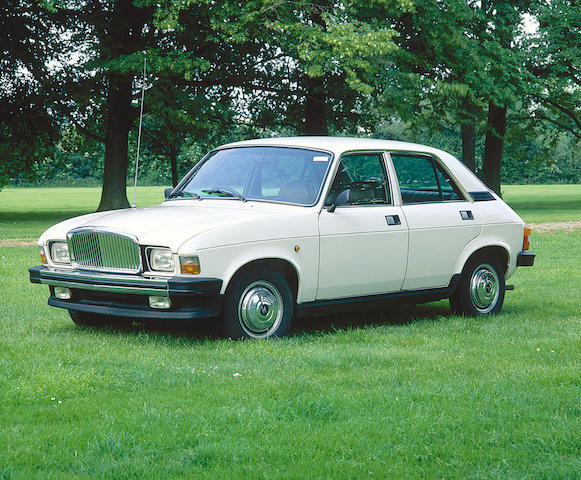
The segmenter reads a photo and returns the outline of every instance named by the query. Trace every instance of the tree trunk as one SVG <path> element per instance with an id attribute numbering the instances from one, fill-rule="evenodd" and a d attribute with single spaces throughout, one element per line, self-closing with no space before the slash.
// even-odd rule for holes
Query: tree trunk
<path id="1" fill-rule="evenodd" d="M 325 88 L 323 77 L 307 77 L 306 82 L 306 89 L 307 93 L 305 103 L 305 121 L 303 130 L 306 135 L 328 135 L 327 114 L 327 110 Z"/>
<path id="2" fill-rule="evenodd" d="M 506 127 L 507 106 L 499 107 L 492 101 L 489 102 L 488 124 L 485 143 L 485 147 L 483 171 L 483 179 L 487 186 L 500 196 L 501 194 L 501 165 L 503 149 L 503 144 Z"/>
<path id="3" fill-rule="evenodd" d="M 173 143 L 170 147 L 169 155 L 170 159 L 172 179 L 172 185 L 174 188 L 176 187 L 178 182 L 177 161 L 177 149 Z"/>
<path id="4" fill-rule="evenodd" d="M 476 173 L 476 164 L 475 160 L 476 148 L 475 120 L 476 112 L 476 107 L 469 99 L 467 95 L 463 100 L 462 107 L 466 118 L 462 122 L 461 126 L 462 148 L 462 161 L 472 172 Z"/>
<path id="5" fill-rule="evenodd" d="M 125 208 L 129 207 L 126 192 L 126 181 L 128 161 L 128 138 L 132 115 L 131 105 L 132 95 L 132 76 L 125 74 L 110 74 L 108 83 L 107 106 L 107 129 L 105 143 L 105 159 L 103 184 L 101 200 L 97 211 L 101 211 Z"/>
<path id="6" fill-rule="evenodd" d="M 305 120 L 303 131 L 306 135 L 320 135 L 324 136 L 328 135 L 327 109 L 326 98 L 326 88 L 324 80 L 324 76 L 314 77 L 307 76 L 305 82 L 305 89 L 306 93 L 304 114 Z M 309 16 L 310 21 L 314 24 L 319 26 L 326 32 L 326 23 L 322 15 L 323 9 L 328 7 L 330 2 L 327 0 L 321 0 L 316 4 L 311 4 L 312 11 Z"/>

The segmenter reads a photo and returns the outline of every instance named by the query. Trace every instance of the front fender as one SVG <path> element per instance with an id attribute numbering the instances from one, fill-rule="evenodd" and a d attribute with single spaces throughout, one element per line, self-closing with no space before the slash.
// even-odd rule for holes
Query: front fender
<path id="1" fill-rule="evenodd" d="M 311 301 L 315 299 L 318 278 L 319 250 L 319 241 L 317 236 L 239 244 L 198 250 L 196 253 L 200 259 L 202 275 L 223 279 L 221 294 L 225 293 L 234 275 L 242 268 L 250 263 L 258 260 L 271 259 L 281 260 L 287 262 L 295 269 L 298 279 L 297 302 Z"/>

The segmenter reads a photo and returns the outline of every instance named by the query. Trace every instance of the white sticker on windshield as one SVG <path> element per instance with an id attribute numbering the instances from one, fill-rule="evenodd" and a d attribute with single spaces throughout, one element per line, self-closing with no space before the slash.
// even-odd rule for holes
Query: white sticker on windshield
<path id="1" fill-rule="evenodd" d="M 329 158 L 326 156 L 314 156 L 313 159 L 314 162 L 327 162 Z"/>

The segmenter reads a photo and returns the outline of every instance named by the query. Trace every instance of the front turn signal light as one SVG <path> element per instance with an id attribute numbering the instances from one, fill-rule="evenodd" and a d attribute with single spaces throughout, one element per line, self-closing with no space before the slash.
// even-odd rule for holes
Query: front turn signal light
<path id="1" fill-rule="evenodd" d="M 200 267 L 199 258 L 196 256 L 180 256 L 180 269 L 182 274 L 200 274 Z"/>
<path id="2" fill-rule="evenodd" d="M 44 248 L 43 246 L 39 246 L 39 252 L 42 263 L 43 264 L 47 264 L 47 260 Z"/>
<path id="3" fill-rule="evenodd" d="M 530 245 L 529 236 L 530 238 L 531 233 L 531 229 L 529 226 L 525 226 L 524 229 L 522 251 L 525 251 L 529 249 Z"/>

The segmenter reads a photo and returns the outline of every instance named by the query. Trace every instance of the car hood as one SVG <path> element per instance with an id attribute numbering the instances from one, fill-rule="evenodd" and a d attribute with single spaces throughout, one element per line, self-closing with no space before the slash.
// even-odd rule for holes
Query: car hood
<path id="1" fill-rule="evenodd" d="M 231 226 L 240 223 L 271 217 L 280 217 L 282 209 L 302 209 L 288 205 L 277 205 L 255 202 L 244 202 L 225 200 L 178 200 L 151 207 L 135 208 L 91 214 L 71 219 L 54 226 L 43 234 L 38 243 L 44 244 L 51 239 L 63 239 L 71 229 L 81 227 L 91 227 L 127 233 L 136 236 L 140 244 L 147 245 L 167 246 L 176 251 L 184 242 L 201 233 L 227 225 Z"/>

